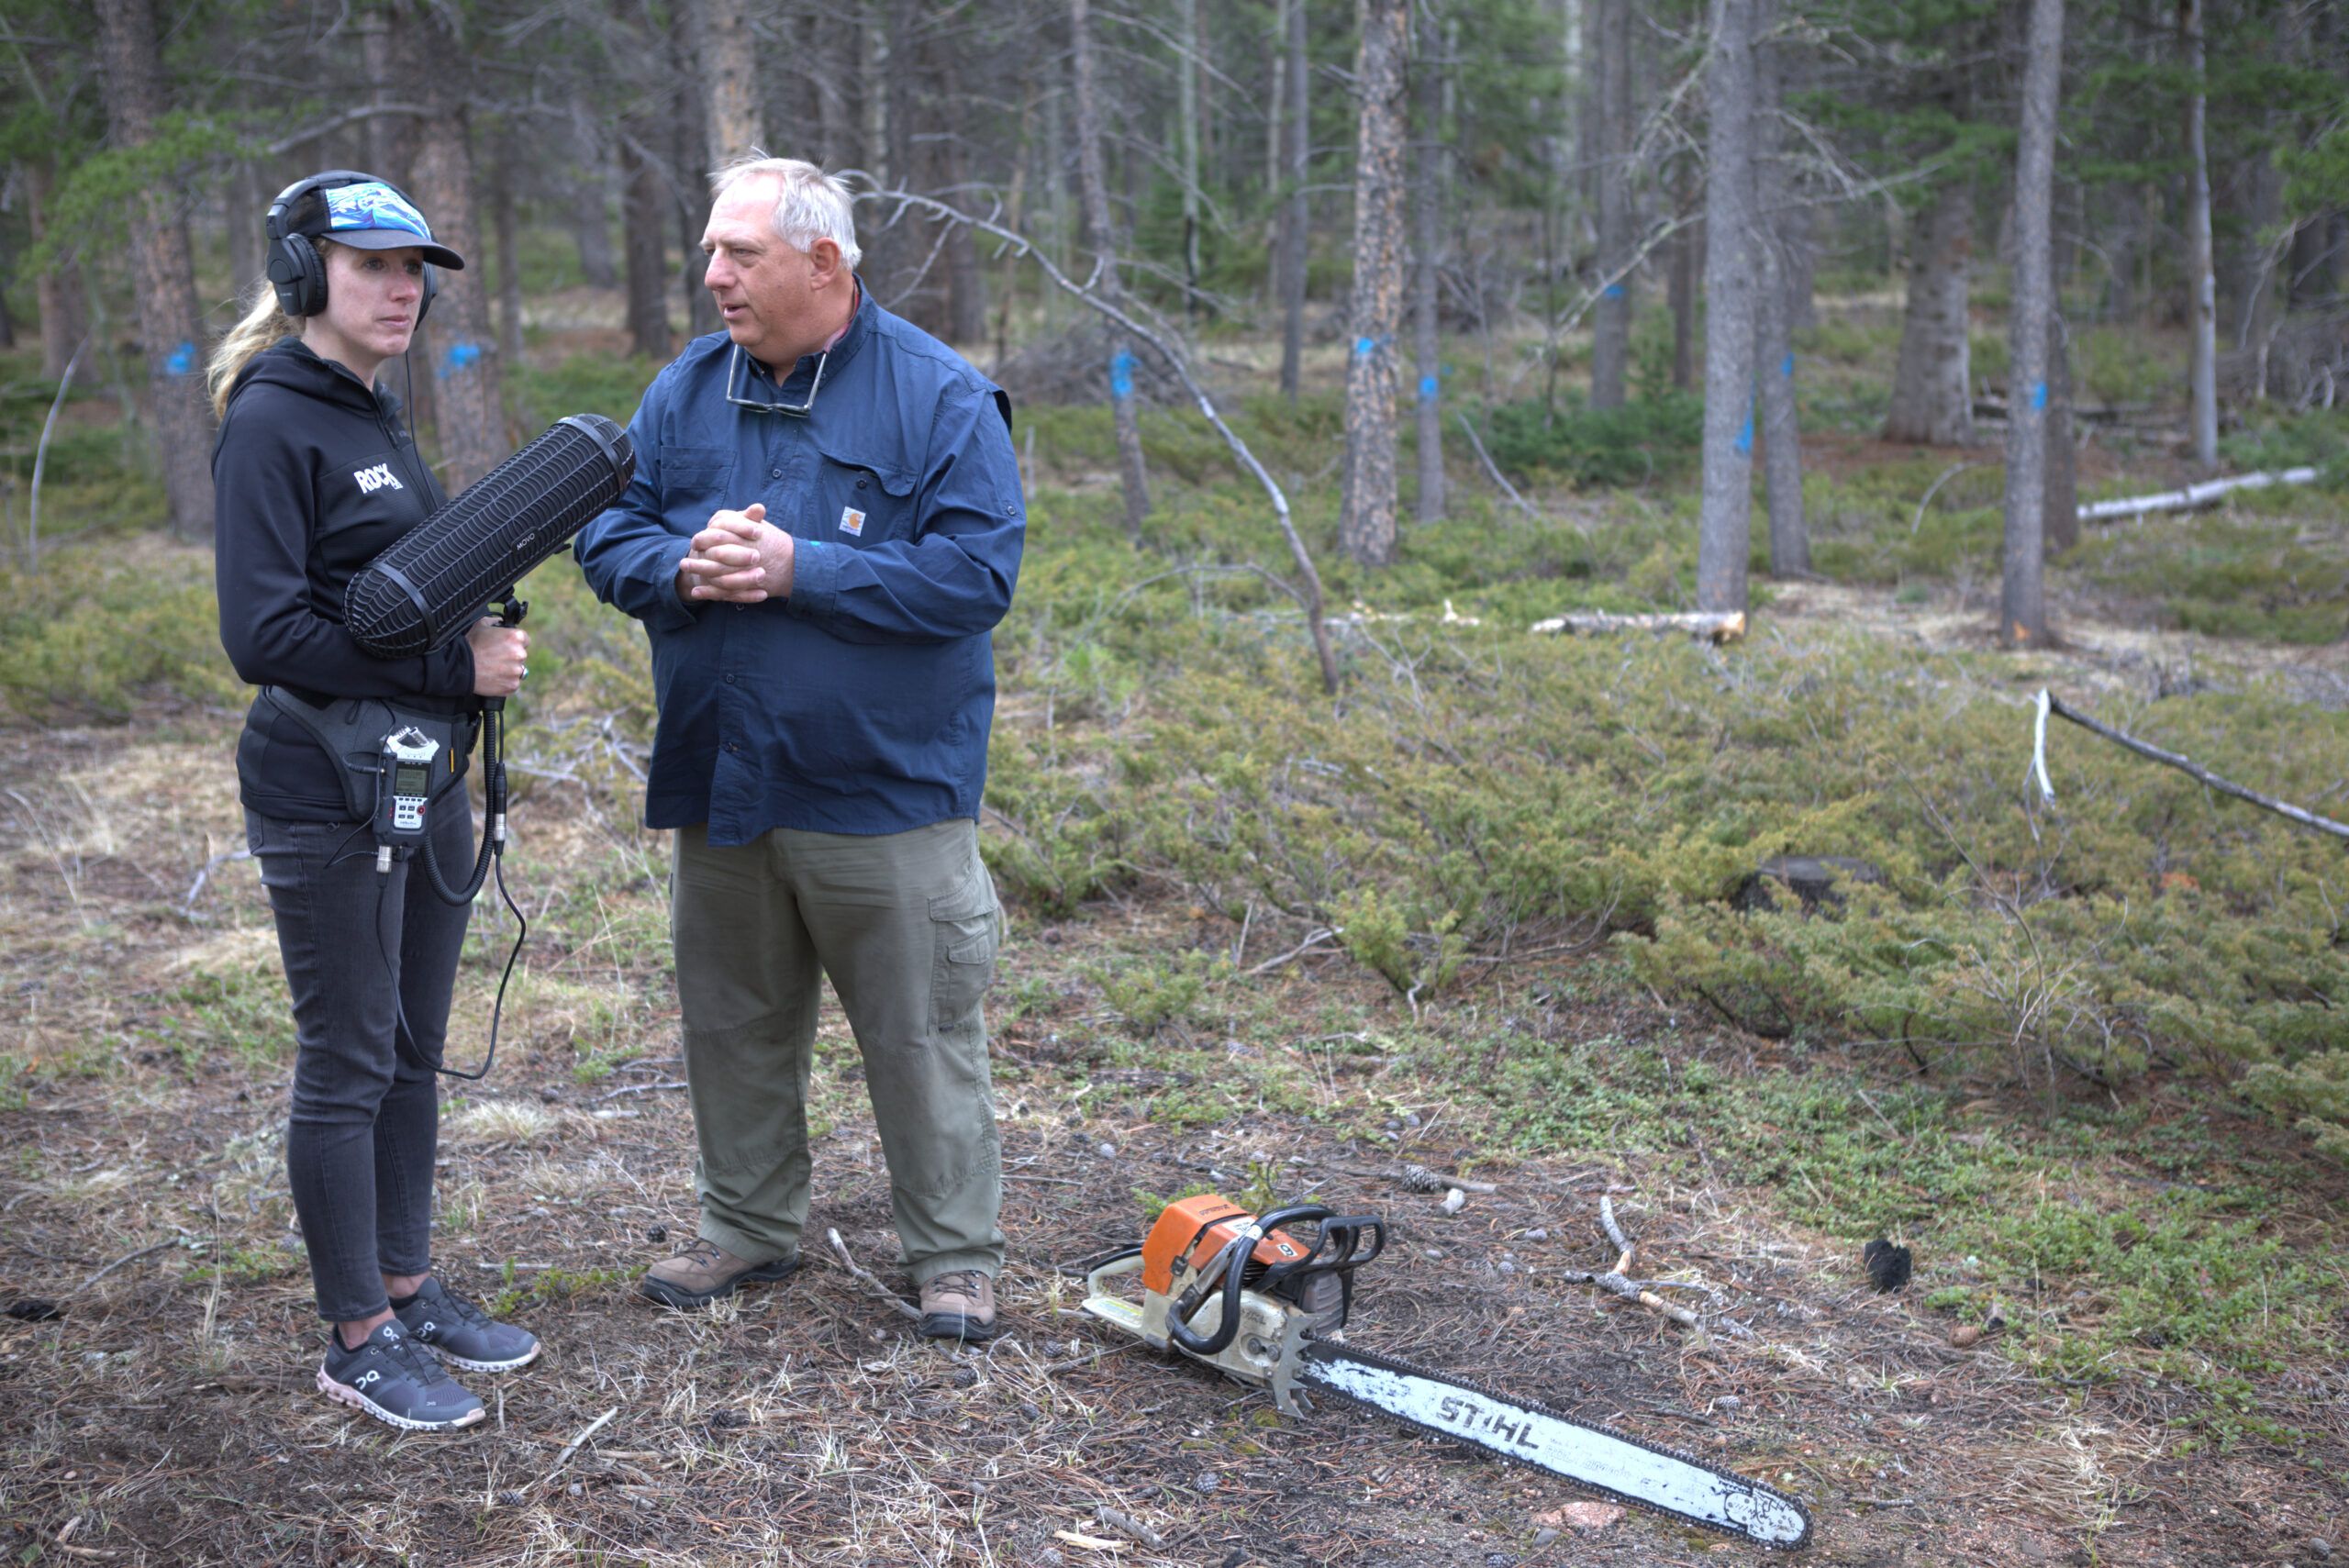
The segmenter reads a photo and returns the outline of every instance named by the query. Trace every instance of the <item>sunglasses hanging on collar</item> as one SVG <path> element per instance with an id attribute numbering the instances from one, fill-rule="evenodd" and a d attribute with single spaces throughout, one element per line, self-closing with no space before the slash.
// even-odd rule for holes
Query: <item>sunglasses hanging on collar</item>
<path id="1" fill-rule="evenodd" d="M 732 347 L 725 400 L 734 406 L 763 413 L 805 417 L 811 412 L 829 357 L 829 350 L 819 354 L 805 401 L 796 406 L 778 401 L 765 401 L 737 395 L 735 390 L 738 381 L 747 390 L 749 383 L 748 373 L 743 367 L 744 354 L 740 345 Z"/>

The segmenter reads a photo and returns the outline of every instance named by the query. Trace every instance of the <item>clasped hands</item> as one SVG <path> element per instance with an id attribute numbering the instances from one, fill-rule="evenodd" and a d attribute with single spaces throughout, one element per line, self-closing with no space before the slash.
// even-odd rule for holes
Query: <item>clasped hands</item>
<path id="1" fill-rule="evenodd" d="M 755 503 L 740 510 L 720 510 L 711 517 L 708 526 L 693 537 L 689 552 L 680 563 L 676 584 L 680 598 L 690 601 L 754 604 L 788 595 L 793 583 L 795 552 L 793 536 L 766 522 L 764 504 Z"/>

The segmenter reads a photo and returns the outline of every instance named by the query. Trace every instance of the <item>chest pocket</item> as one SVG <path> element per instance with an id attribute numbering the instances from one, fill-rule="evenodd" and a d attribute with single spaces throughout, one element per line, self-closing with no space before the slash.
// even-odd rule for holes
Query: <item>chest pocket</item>
<path id="1" fill-rule="evenodd" d="M 664 504 L 691 501 L 699 514 L 690 519 L 696 531 L 706 522 L 708 512 L 718 505 L 731 478 L 735 454 L 729 447 L 662 442 L 660 450 L 661 483 Z"/>
<path id="2" fill-rule="evenodd" d="M 810 486 L 812 510 L 807 517 L 807 538 L 852 546 L 868 546 L 886 540 L 910 539 L 915 532 L 913 495 L 917 479 L 915 473 L 837 446 L 819 446 L 815 481 Z"/>

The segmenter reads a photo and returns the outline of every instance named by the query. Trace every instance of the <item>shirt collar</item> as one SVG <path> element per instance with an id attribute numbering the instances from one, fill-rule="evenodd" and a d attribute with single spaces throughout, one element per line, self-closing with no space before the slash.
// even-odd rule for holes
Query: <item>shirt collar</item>
<path id="1" fill-rule="evenodd" d="M 787 375 L 776 384 L 777 396 L 787 401 L 796 395 L 802 395 L 812 381 L 819 361 L 825 361 L 828 381 L 850 361 L 871 330 L 872 317 L 878 308 L 862 284 L 861 278 L 852 274 L 856 292 L 856 305 L 847 324 L 820 351 L 799 357 Z M 753 371 L 773 380 L 770 367 L 751 357 Z"/>

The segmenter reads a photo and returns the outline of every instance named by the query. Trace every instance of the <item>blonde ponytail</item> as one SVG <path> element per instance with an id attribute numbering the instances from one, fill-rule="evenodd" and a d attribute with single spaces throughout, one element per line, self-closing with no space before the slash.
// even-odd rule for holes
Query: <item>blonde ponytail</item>
<path id="1" fill-rule="evenodd" d="M 284 337 L 301 335 L 304 322 L 284 313 L 278 305 L 273 284 L 264 277 L 247 313 L 224 335 L 211 354 L 206 370 L 207 389 L 217 417 L 225 416 L 227 403 L 239 373 L 252 358 Z M 318 252 L 323 266 L 330 243 L 313 237 L 303 236 Z"/>
<path id="2" fill-rule="evenodd" d="M 253 357 L 284 336 L 300 334 L 301 324 L 280 309 L 273 286 L 264 279 L 251 308 L 219 339 L 209 359 L 206 371 L 207 387 L 216 416 L 225 415 L 228 401 L 239 373 Z"/>

